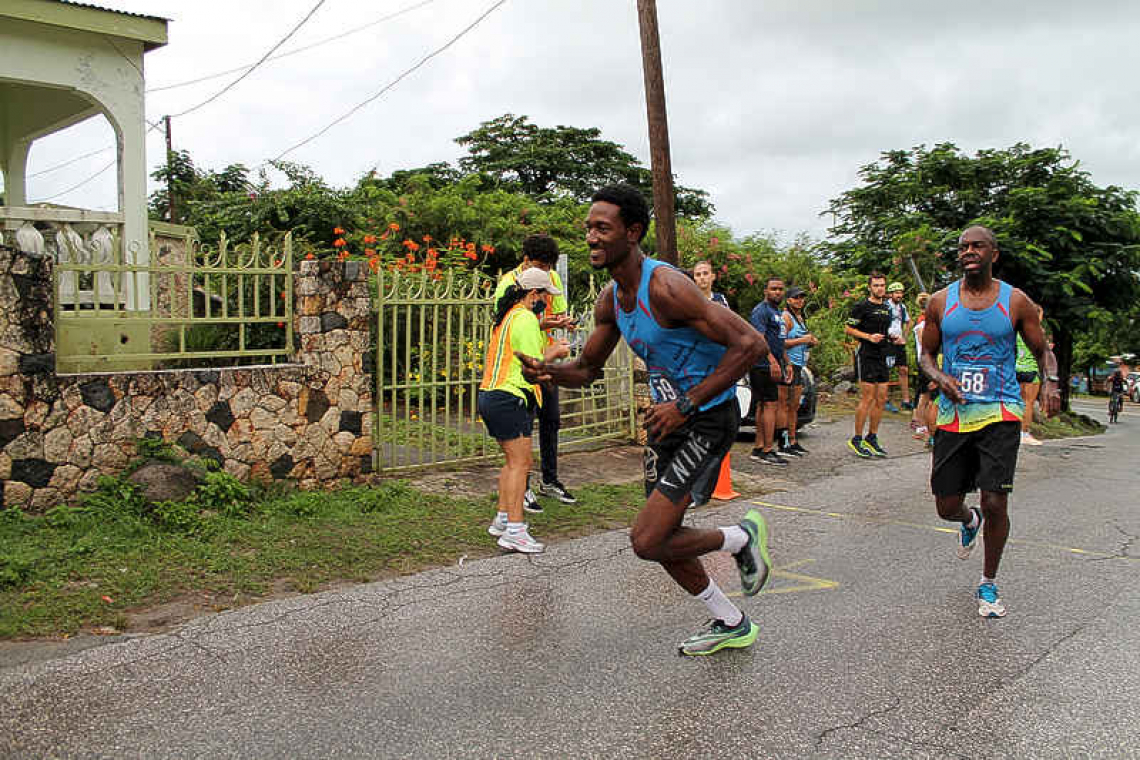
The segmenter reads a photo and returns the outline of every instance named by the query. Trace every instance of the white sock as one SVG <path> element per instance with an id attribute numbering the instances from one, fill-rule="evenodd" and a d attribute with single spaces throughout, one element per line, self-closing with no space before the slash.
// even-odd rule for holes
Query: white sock
<path id="1" fill-rule="evenodd" d="M 708 587 L 702 592 L 696 595 L 706 606 L 714 618 L 723 621 L 728 627 L 734 627 L 740 623 L 744 614 L 727 598 L 714 581 L 710 578 Z"/>
<path id="2" fill-rule="evenodd" d="M 983 585 L 987 583 L 994 584 L 996 585 L 996 578 L 988 578 L 983 575 L 980 580 L 979 585 Z"/>
<path id="3" fill-rule="evenodd" d="M 528 527 L 526 522 L 511 522 L 507 521 L 507 532 L 516 535 L 526 532 Z"/>
<path id="4" fill-rule="evenodd" d="M 509 519 L 508 513 L 505 511 L 498 511 L 495 520 L 498 523 L 507 523 Z"/>
<path id="5" fill-rule="evenodd" d="M 971 519 L 966 525 L 967 528 L 972 530 L 977 528 L 980 523 L 979 515 L 980 513 L 974 509 L 971 508 L 970 511 L 971 515 Z"/>
<path id="6" fill-rule="evenodd" d="M 724 534 L 724 540 L 721 548 L 725 551 L 734 554 L 744 548 L 748 541 L 748 534 L 738 525 L 718 528 Z"/>

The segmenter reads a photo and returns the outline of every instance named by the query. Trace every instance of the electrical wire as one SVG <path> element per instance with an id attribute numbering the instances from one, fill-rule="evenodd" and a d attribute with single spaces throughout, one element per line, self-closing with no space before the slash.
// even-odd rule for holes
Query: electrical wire
<path id="1" fill-rule="evenodd" d="M 177 114 L 172 114 L 174 118 L 184 116 L 205 106 L 218 98 L 248 76 L 270 57 L 274 52 L 297 32 L 316 12 L 327 0 L 318 0 L 311 10 L 278 42 L 260 59 L 251 67 L 233 81 L 212 96 L 198 104 Z"/>
<path id="2" fill-rule="evenodd" d="M 37 177 L 65 167 L 87 158 L 91 157 L 115 148 L 115 146 L 106 146 L 106 147 L 78 156 L 66 161 L 26 176 L 28 178 Z"/>
<path id="3" fill-rule="evenodd" d="M 30 203 L 41 203 L 55 199 L 68 194 L 84 186 L 98 177 L 118 163 L 118 155 L 116 158 L 77 184 L 67 189 L 49 196 L 41 198 Z M 144 138 L 160 126 L 161 122 L 152 125 L 144 134 Z M 80 158 L 88 157 L 109 149 L 105 148 L 86 155 Z M 53 168 L 57 168 L 79 160 L 78 158 Z"/>
<path id="4" fill-rule="evenodd" d="M 275 61 L 348 37 L 364 31 L 383 22 L 387 21 L 433 3 L 438 0 L 422 0 L 422 1 L 389 14 L 359 27 L 283 53 L 266 59 L 266 62 Z M 173 84 L 160 86 L 146 89 L 147 93 L 159 92 L 193 85 L 252 68 L 255 64 L 247 64 L 232 69 Z"/>
<path id="5" fill-rule="evenodd" d="M 323 135 L 339 123 L 343 122 L 362 108 L 375 100 L 390 90 L 403 79 L 433 58 L 446 50 L 506 2 L 506 0 L 498 0 L 470 24 L 440 47 L 432 51 L 411 67 L 403 72 L 379 91 L 354 107 L 312 135 L 286 149 L 273 158 L 261 165 L 278 161 L 287 154 L 301 147 Z"/>

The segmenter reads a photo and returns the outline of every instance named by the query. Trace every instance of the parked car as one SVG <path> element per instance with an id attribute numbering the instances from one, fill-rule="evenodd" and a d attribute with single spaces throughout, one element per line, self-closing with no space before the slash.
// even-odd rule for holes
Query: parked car
<path id="1" fill-rule="evenodd" d="M 817 393 L 813 375 L 808 368 L 804 366 L 802 375 L 803 379 L 803 392 L 797 415 L 797 429 L 801 430 L 814 421 L 817 403 Z M 744 434 L 755 435 L 755 424 L 756 404 L 746 375 L 737 383 L 736 390 L 737 399 L 741 414 L 740 433 Z"/>
<path id="2" fill-rule="evenodd" d="M 1127 394 L 1133 403 L 1140 404 L 1140 371 L 1133 371 L 1128 374 L 1126 378 L 1126 388 Z"/>

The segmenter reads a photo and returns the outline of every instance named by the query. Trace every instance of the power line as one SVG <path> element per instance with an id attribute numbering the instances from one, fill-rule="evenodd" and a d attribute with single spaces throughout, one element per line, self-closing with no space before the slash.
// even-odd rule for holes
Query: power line
<path id="1" fill-rule="evenodd" d="M 32 174 L 27 175 L 27 178 L 37 177 L 65 167 L 87 158 L 91 157 L 115 148 L 115 146 L 106 146 L 106 147 L 84 154 L 42 170 Z"/>
<path id="2" fill-rule="evenodd" d="M 116 158 L 77 184 L 67 189 L 49 196 L 32 201 L 32 203 L 40 203 L 58 198 L 84 186 L 101 175 L 109 169 L 117 164 L 118 160 L 118 155 Z M 105 148 L 98 151 L 93 152 L 56 166 L 51 169 L 56 169 L 74 162 L 82 158 L 97 154 L 110 148 Z M 144 133 L 144 137 L 161 125 L 161 123 L 157 124 L 152 124 L 150 128 Z M 41 174 L 52 170 L 49 169 L 39 173 Z"/>
<path id="3" fill-rule="evenodd" d="M 319 131 L 283 151 L 274 158 L 262 164 L 277 161 L 289 153 L 318 138 L 391 89 L 403 79 L 433 58 L 447 49 L 470 31 L 492 13 L 504 4 L 507 0 L 498 0 L 471 23 L 446 43 L 425 56 L 417 63 L 402 73 L 376 93 L 327 125 Z"/>
<path id="4" fill-rule="evenodd" d="M 336 41 L 364 31 L 374 26 L 430 4 L 438 0 L 423 0 L 415 4 L 394 12 L 354 29 L 266 59 L 266 62 L 275 61 Z M 173 84 L 147 88 L 146 93 L 163 91 L 193 85 L 252 68 L 255 64 L 247 64 L 232 69 Z"/>
<path id="5" fill-rule="evenodd" d="M 270 57 L 274 52 L 297 32 L 316 12 L 327 0 L 318 0 L 311 10 L 290 31 L 250 68 L 214 95 L 199 104 L 177 114 L 173 114 L 172 117 L 181 117 L 201 108 L 215 100 L 248 76 Z"/>

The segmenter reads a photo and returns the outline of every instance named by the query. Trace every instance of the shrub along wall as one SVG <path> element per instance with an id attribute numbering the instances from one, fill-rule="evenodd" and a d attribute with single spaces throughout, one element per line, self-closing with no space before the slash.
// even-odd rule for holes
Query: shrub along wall
<path id="1" fill-rule="evenodd" d="M 372 470 L 372 378 L 362 365 L 368 347 L 370 300 L 365 267 L 358 262 L 302 262 L 295 283 L 295 331 L 300 345 L 293 364 L 217 369 L 59 375 L 55 374 L 51 259 L 0 247 L 0 498 L 3 504 L 39 511 L 73 499 L 79 492 L 93 489 L 99 476 L 121 473 L 135 455 L 137 438 L 158 438 L 210 459 L 239 479 L 289 479 L 303 488 L 317 488 L 347 479 L 360 480 Z"/>

